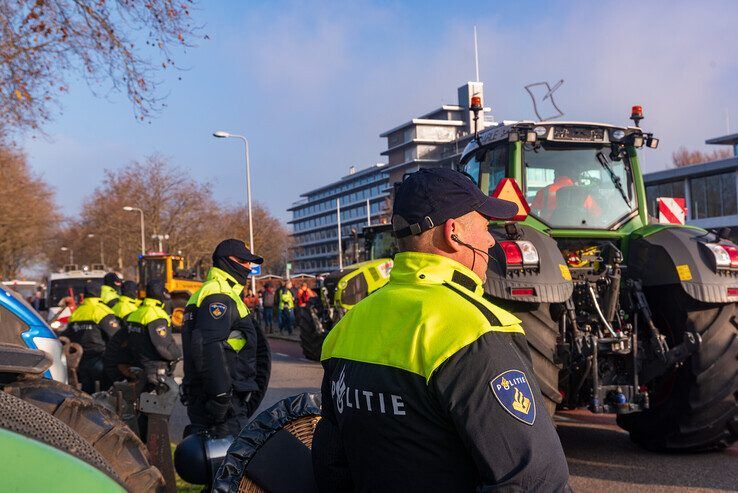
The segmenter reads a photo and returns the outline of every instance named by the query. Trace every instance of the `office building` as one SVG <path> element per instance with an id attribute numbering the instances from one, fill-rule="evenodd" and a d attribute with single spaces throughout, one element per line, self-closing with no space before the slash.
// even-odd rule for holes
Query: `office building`
<path id="1" fill-rule="evenodd" d="M 733 241 L 738 241 L 738 134 L 734 134 L 707 140 L 706 144 L 731 145 L 735 154 L 730 158 L 651 173 L 644 175 L 649 214 L 656 215 L 657 207 L 656 198 L 663 197 L 686 198 L 687 211 L 687 224 L 709 229 L 728 227 L 732 229 L 730 237 Z"/>
<path id="2" fill-rule="evenodd" d="M 295 203 L 288 209 L 292 214 L 293 219 L 288 223 L 292 225 L 294 246 L 291 248 L 289 258 L 292 265 L 292 273 L 318 274 L 338 269 L 338 235 L 337 208 L 340 204 L 343 247 L 343 255 L 346 265 L 352 263 L 361 253 L 362 245 L 358 235 L 367 224 L 378 224 L 389 220 L 388 185 L 388 174 L 385 164 L 381 163 L 359 170 L 352 166 L 349 173 L 337 181 L 300 195 L 302 199 Z"/>

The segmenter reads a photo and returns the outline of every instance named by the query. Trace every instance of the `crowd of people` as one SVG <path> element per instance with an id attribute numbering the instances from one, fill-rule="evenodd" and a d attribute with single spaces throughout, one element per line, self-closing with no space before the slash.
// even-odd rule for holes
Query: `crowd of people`
<path id="1" fill-rule="evenodd" d="M 278 333 L 284 335 L 292 335 L 295 327 L 295 310 L 305 308 L 311 299 L 317 296 L 316 292 L 303 282 L 297 290 L 290 279 L 284 282 L 279 282 L 275 289 L 268 281 L 255 295 L 252 289 L 248 288 L 244 296 L 244 302 L 250 311 L 254 313 L 257 321 L 267 334 Z"/>

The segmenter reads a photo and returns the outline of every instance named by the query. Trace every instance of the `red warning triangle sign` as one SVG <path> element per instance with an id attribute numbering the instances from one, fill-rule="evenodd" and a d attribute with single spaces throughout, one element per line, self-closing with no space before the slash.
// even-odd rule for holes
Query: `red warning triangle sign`
<path id="1" fill-rule="evenodd" d="M 530 212 L 530 207 L 516 181 L 512 178 L 503 178 L 497 185 L 491 196 L 518 204 L 518 213 L 511 219 L 514 221 L 521 221 L 525 219 Z"/>

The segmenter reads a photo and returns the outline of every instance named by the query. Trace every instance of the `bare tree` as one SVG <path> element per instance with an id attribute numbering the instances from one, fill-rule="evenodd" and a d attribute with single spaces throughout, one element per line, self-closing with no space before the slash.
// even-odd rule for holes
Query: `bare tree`
<path id="1" fill-rule="evenodd" d="M 675 167 L 683 167 L 713 161 L 730 158 L 734 155 L 729 149 L 721 149 L 710 152 L 705 152 L 697 150 L 689 150 L 681 145 L 677 150 L 672 153 L 672 162 Z"/>
<path id="2" fill-rule="evenodd" d="M 0 0 L 0 109 L 5 129 L 36 128 L 52 117 L 60 95 L 68 90 L 67 78 L 71 72 L 83 78 L 93 90 L 114 91 L 125 93 L 132 103 L 135 116 L 142 120 L 150 116 L 163 106 L 163 99 L 159 93 L 157 75 L 160 70 L 176 67 L 170 51 L 176 46 L 188 46 L 197 31 L 190 18 L 191 0 Z"/>
<path id="3" fill-rule="evenodd" d="M 287 260 L 287 250 L 291 243 L 291 238 L 286 227 L 261 204 L 257 203 L 253 208 L 253 218 L 255 253 L 264 258 L 263 273 L 280 275 L 284 274 Z M 248 212 L 246 207 L 231 209 L 224 209 L 221 217 L 224 222 L 224 227 L 220 237 L 216 241 L 231 237 L 243 239 L 248 246 Z M 225 232 L 230 236 L 222 236 Z"/>
<path id="4" fill-rule="evenodd" d="M 57 237 L 55 246 L 51 248 L 53 266 L 60 266 L 68 262 L 67 255 L 59 250 L 62 245 L 73 249 L 78 263 L 85 264 L 97 263 L 100 256 L 100 240 L 107 264 L 131 278 L 135 278 L 135 268 L 140 249 L 140 225 L 138 213 L 123 211 L 124 206 L 136 207 L 144 210 L 147 250 L 152 250 L 152 234 L 170 235 L 164 249 L 171 253 L 181 252 L 188 260 L 191 266 L 197 263 L 209 265 L 212 252 L 217 244 L 228 237 L 248 239 L 248 217 L 245 208 L 230 208 L 219 205 L 213 198 L 210 185 L 196 182 L 186 171 L 171 164 L 168 159 L 160 155 L 153 155 L 115 172 L 107 171 L 104 183 L 85 201 L 80 219 L 69 223 Z M 288 239 L 286 228 L 261 205 L 254 206 L 254 238 L 258 253 L 266 259 L 265 272 L 282 272 L 284 268 L 284 255 Z"/>
<path id="5" fill-rule="evenodd" d="M 38 176 L 33 173 L 28 165 L 24 154 L 8 146 L 0 146 L 0 197 L 2 197 L 2 213 L 0 213 L 0 278 L 12 278 L 17 276 L 22 268 L 45 259 L 44 253 L 48 248 L 47 239 L 54 236 L 60 219 L 54 200 L 54 195 L 48 184 Z"/>

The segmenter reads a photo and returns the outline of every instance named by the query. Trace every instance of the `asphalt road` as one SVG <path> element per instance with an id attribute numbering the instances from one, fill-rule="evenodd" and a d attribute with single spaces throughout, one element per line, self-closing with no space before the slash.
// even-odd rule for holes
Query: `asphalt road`
<path id="1" fill-rule="evenodd" d="M 666 455 L 648 452 L 631 443 L 626 433 L 619 429 L 612 415 L 593 415 L 586 411 L 563 412 L 556 416 L 557 428 L 568 460 L 571 476 L 571 486 L 578 492 L 692 492 L 738 491 L 738 444 L 719 453 Z M 303 359 L 298 343 L 272 339 L 273 365 L 269 389 L 260 409 L 268 407 L 282 398 L 302 392 L 318 392 L 323 370 L 319 364 Z M 171 439 L 178 443 L 187 420 L 184 408 L 178 404 L 170 421 Z"/>

